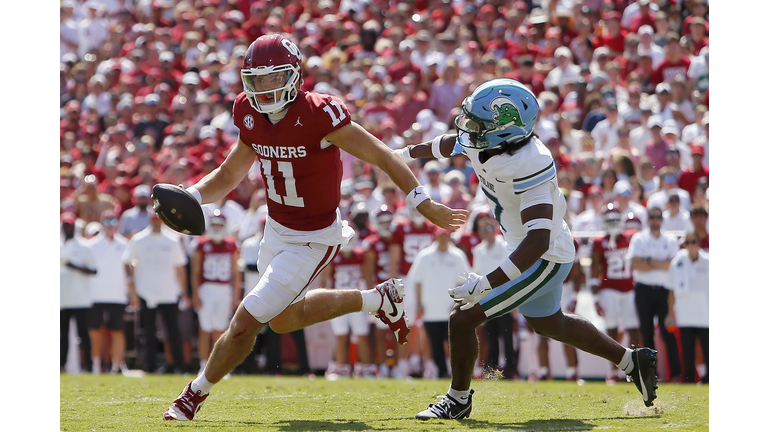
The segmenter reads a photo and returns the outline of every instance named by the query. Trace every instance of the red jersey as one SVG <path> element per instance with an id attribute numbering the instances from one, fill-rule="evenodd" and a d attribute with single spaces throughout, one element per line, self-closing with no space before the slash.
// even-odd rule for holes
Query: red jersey
<path id="1" fill-rule="evenodd" d="M 470 266 L 472 266 L 473 262 L 473 257 L 472 250 L 475 246 L 481 242 L 481 240 L 478 235 L 473 232 L 469 232 L 461 235 L 457 245 L 462 251 L 464 251 L 468 259 Z"/>
<path id="2" fill-rule="evenodd" d="M 202 236 L 196 250 L 202 253 L 202 261 L 200 279 L 201 284 L 206 282 L 230 284 L 233 277 L 232 270 L 234 255 L 239 249 L 235 240 L 230 237 L 225 237 L 222 243 L 216 244 L 210 240 L 207 236 Z"/>
<path id="3" fill-rule="evenodd" d="M 600 289 L 613 289 L 622 292 L 628 292 L 634 290 L 634 284 L 632 276 L 632 272 L 631 259 L 627 257 L 630 239 L 622 235 L 616 236 L 616 248 L 609 248 L 609 236 L 595 238 L 593 245 L 593 253 L 599 257 L 600 267 Z"/>
<path id="4" fill-rule="evenodd" d="M 378 233 L 374 233 L 363 240 L 362 247 L 365 252 L 372 252 L 374 255 L 374 262 L 375 264 L 373 277 L 375 285 L 376 284 L 383 282 L 390 278 L 390 264 L 389 251 L 391 236 L 390 238 L 382 237 Z"/>
<path id="5" fill-rule="evenodd" d="M 430 223 L 426 223 L 420 227 L 416 227 L 409 221 L 398 222 L 391 236 L 390 244 L 396 244 L 401 246 L 401 254 L 399 266 L 399 275 L 407 275 L 414 261 L 416 256 L 420 251 L 429 246 L 434 242 L 434 237 L 435 225 Z"/>
<path id="6" fill-rule="evenodd" d="M 335 221 L 337 208 L 340 200 L 340 184 L 342 176 L 342 166 L 339 148 L 324 140 L 326 135 L 347 125 L 351 120 L 348 109 L 339 98 L 329 95 L 300 91 L 283 119 L 273 125 L 265 114 L 259 113 L 253 109 L 243 92 L 238 95 L 233 108 L 234 122 L 240 131 L 240 139 L 247 145 L 251 146 L 260 158 L 263 181 L 267 188 L 267 204 L 270 217 L 282 225 L 295 230 L 310 231 L 326 228 Z"/>
<path id="7" fill-rule="evenodd" d="M 681 75 L 686 78 L 687 72 L 691 64 L 690 59 L 686 56 L 682 56 L 677 62 L 673 62 L 666 58 L 662 61 L 654 71 L 652 82 L 656 84 L 666 81 L 671 82 L 676 76 Z"/>
<path id="8" fill-rule="evenodd" d="M 347 255 L 343 252 L 338 253 L 330 264 L 331 274 L 334 289 L 360 289 L 363 285 L 363 274 L 364 252 L 361 247 L 356 247 Z"/>

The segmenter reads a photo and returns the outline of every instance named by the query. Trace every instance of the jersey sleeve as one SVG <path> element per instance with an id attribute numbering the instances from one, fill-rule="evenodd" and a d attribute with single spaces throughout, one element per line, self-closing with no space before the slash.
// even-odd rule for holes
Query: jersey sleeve
<path id="1" fill-rule="evenodd" d="M 515 173 L 512 182 L 516 196 L 556 178 L 556 170 L 554 161 L 551 157 L 544 155 L 537 155 L 524 163 Z"/>
<path id="2" fill-rule="evenodd" d="M 332 95 L 313 93 L 307 93 L 307 98 L 312 112 L 313 126 L 318 132 L 320 136 L 325 136 L 347 125 L 351 122 L 351 116 L 348 109 L 342 100 L 337 97 Z"/>
<path id="3" fill-rule="evenodd" d="M 249 104 L 249 103 L 244 92 L 241 92 L 236 98 L 233 108 L 232 118 L 235 125 L 241 132 L 244 130 L 244 117 L 245 115 L 244 104 Z"/>

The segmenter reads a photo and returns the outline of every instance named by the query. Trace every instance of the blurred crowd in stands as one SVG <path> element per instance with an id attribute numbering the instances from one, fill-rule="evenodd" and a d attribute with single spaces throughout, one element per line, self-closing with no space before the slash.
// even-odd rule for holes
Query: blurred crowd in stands
<path id="1" fill-rule="evenodd" d="M 118 220 L 115 235 L 124 237 L 127 246 L 142 231 L 152 229 L 150 188 L 159 182 L 190 186 L 218 166 L 237 142 L 238 132 L 232 120 L 232 104 L 243 87 L 239 73 L 246 47 L 262 34 L 282 33 L 299 45 L 303 60 L 303 90 L 337 95 L 345 102 L 355 120 L 392 149 L 422 142 L 451 131 L 462 100 L 484 81 L 504 77 L 524 82 L 537 96 L 541 110 L 535 132 L 556 160 L 559 184 L 569 203 L 568 223 L 581 246 L 578 259 L 588 268 L 593 237 L 602 235 L 602 215 L 608 203 L 619 209 L 625 222 L 637 221 L 639 231 L 649 227 L 649 209 L 662 210 L 661 230 L 683 241 L 695 239 L 704 254 L 708 251 L 709 117 L 709 25 L 707 0 L 544 0 L 488 1 L 422 0 L 399 1 L 371 0 L 62 0 L 60 4 L 60 221 L 74 226 L 74 236 L 62 235 L 62 291 L 92 276 L 65 264 L 65 240 L 80 239 L 85 247 L 105 234 L 113 220 Z M 422 160 L 408 164 L 432 197 L 449 206 L 473 211 L 468 224 L 449 237 L 472 265 L 473 248 L 482 242 L 476 219 L 494 212 L 465 156 L 444 160 Z M 366 237 L 381 230 L 374 222 L 385 208 L 392 214 L 391 225 L 414 223 L 404 207 L 404 195 L 380 170 L 343 153 L 342 215 L 350 220 L 364 213 L 357 225 L 359 247 L 371 247 Z M 247 241 L 257 249 L 266 212 L 267 198 L 258 162 L 249 175 L 224 201 L 204 206 L 207 216 L 217 208 L 226 216 L 226 233 L 236 240 L 240 253 L 240 270 L 248 279 Z M 191 367 L 196 317 L 191 313 L 179 326 L 184 347 L 167 348 L 168 364 L 182 371 L 197 370 Z M 388 354 L 389 362 L 410 356 L 410 374 L 422 377 L 432 356 L 424 333 L 424 343 L 415 343 L 407 355 Z M 189 263 L 197 247 L 197 239 L 166 232 L 178 241 Z M 139 300 L 125 282 L 128 311 L 139 310 Z M 669 380 L 681 380 L 678 358 L 669 358 Z M 95 301 L 83 299 L 61 309 L 88 309 Z M 178 277 L 181 293 L 191 294 L 188 278 Z M 307 373 L 306 353 L 299 347 L 300 371 Z M 657 316 L 656 327 L 674 326 L 665 316 Z M 382 353 L 373 351 L 371 362 L 385 363 Z M 85 353 L 81 363 L 93 369 L 92 355 Z M 527 371 L 506 371 L 505 377 L 527 375 Z M 77 272 L 79 276 L 64 283 L 66 272 Z M 90 268 L 87 259 L 74 267 Z M 515 332 L 526 324 L 515 321 Z M 80 331 L 81 346 L 88 334 Z"/>

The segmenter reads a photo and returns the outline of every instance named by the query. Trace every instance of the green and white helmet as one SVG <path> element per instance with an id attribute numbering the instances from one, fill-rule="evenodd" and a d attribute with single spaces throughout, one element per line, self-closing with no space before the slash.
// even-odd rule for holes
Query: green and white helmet
<path id="1" fill-rule="evenodd" d="M 462 112 L 455 120 L 458 136 L 453 154 L 461 153 L 464 148 L 483 150 L 495 148 L 504 144 L 513 144 L 531 136 L 539 113 L 539 105 L 536 97 L 523 83 L 510 79 L 495 79 L 482 84 L 469 96 L 462 103 Z"/>

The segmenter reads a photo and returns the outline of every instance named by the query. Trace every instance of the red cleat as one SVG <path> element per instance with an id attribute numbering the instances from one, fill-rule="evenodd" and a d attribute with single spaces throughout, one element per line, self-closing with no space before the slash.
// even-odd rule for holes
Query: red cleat
<path id="1" fill-rule="evenodd" d="M 403 344 L 407 344 L 407 337 L 410 332 L 408 325 L 408 320 L 403 306 L 404 286 L 401 279 L 392 278 L 374 287 L 382 296 L 382 303 L 375 316 L 388 325 L 395 335 L 398 343 Z"/>
<path id="2" fill-rule="evenodd" d="M 164 420 L 170 420 L 191 421 L 200 409 L 208 394 L 202 396 L 199 391 L 196 393 L 191 390 L 191 380 L 182 392 L 165 411 L 163 415 Z"/>

